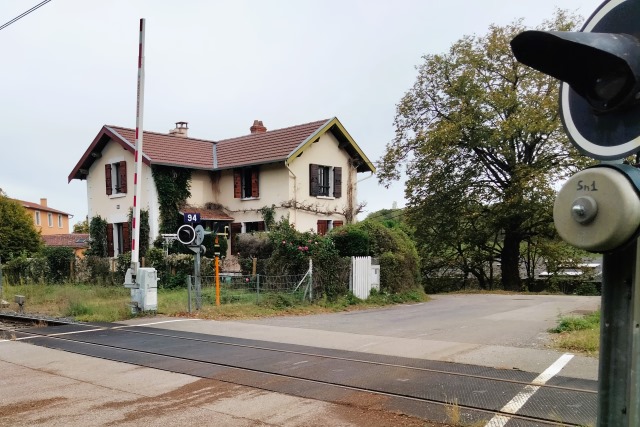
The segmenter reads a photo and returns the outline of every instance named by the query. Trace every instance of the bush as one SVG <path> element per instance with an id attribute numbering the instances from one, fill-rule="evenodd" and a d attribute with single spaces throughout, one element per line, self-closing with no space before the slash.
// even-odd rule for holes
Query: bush
<path id="1" fill-rule="evenodd" d="M 341 257 L 360 256 L 368 256 L 370 243 L 368 233 L 360 227 L 352 225 L 349 225 L 333 229 L 329 235 Z"/>
<path id="2" fill-rule="evenodd" d="M 273 251 L 273 244 L 268 233 L 260 232 L 255 233 L 248 233 L 237 235 L 236 247 L 237 253 L 232 255 L 238 255 L 242 258 L 250 258 L 254 257 L 262 259 L 265 259 L 270 257 Z"/>
<path id="3" fill-rule="evenodd" d="M 42 251 L 43 256 L 46 258 L 49 270 L 47 277 L 49 282 L 57 283 L 61 283 L 69 280 L 71 276 L 71 267 L 75 260 L 75 254 L 72 248 L 66 247 L 44 247 Z"/>
<path id="4" fill-rule="evenodd" d="M 109 259 L 97 256 L 88 255 L 76 262 L 76 282 L 85 283 L 90 283 L 104 285 L 112 285 L 114 282 L 113 275 L 110 269 Z"/>
<path id="5" fill-rule="evenodd" d="M 6 277 L 7 281 L 15 285 L 20 284 L 44 283 L 49 274 L 49 266 L 46 258 L 42 256 L 31 258 L 24 254 L 7 262 L 3 267 L 3 273 Z"/>

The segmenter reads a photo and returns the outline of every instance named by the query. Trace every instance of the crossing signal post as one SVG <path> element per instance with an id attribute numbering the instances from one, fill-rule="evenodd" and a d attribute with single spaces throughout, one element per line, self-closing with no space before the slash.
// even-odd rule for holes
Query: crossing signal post
<path id="1" fill-rule="evenodd" d="M 622 163 L 622 158 L 640 152 L 640 39 L 640 0 L 608 0 L 601 4 L 588 20 L 580 32 L 524 31 L 510 42 L 517 61 L 562 81 L 560 92 L 560 112 L 566 132 L 572 142 L 583 154 L 606 162 L 595 167 L 579 172 L 568 180 L 558 194 L 554 206 L 554 222 L 561 237 L 572 245 L 593 252 L 603 253 L 603 262 L 598 404 L 598 426 L 640 427 L 640 266 L 638 240 L 640 232 L 640 170 Z"/>

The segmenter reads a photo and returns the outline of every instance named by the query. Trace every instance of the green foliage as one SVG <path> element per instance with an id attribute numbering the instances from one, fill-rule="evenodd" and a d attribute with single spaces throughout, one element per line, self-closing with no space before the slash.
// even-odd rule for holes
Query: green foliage
<path id="1" fill-rule="evenodd" d="M 595 296 L 600 295 L 597 288 L 595 283 L 593 282 L 582 282 L 580 283 L 579 283 L 575 290 L 575 294 L 577 295 L 586 296 Z"/>
<path id="2" fill-rule="evenodd" d="M 15 257 L 2 266 L 3 272 L 6 278 L 7 282 L 15 285 L 20 284 L 46 283 L 46 279 L 50 272 L 49 269 L 49 265 L 46 258 L 42 256 L 29 257 L 24 253 L 19 256 Z"/>
<path id="3" fill-rule="evenodd" d="M 561 318 L 559 323 L 557 327 L 550 330 L 550 332 L 557 333 L 590 329 L 595 329 L 599 328 L 601 314 L 599 310 L 595 312 L 583 317 L 573 316 L 565 317 Z"/>
<path id="4" fill-rule="evenodd" d="M 295 230 L 289 223 L 287 219 L 283 219 L 274 225 L 268 236 L 271 242 L 273 249 L 266 268 L 266 275 L 277 276 L 303 274 L 309 268 L 309 259 L 313 259 L 313 280 L 314 294 L 317 298 L 324 294 L 328 299 L 334 300 L 340 295 L 344 295 L 348 288 L 348 280 L 344 276 L 345 266 L 332 240 L 328 237 L 309 232 L 302 233 Z"/>
<path id="5" fill-rule="evenodd" d="M 91 219 L 89 228 L 90 238 L 89 243 L 90 247 L 84 254 L 91 256 L 104 257 L 108 257 L 107 238 L 107 221 L 99 216 L 96 216 Z"/>
<path id="6" fill-rule="evenodd" d="M 342 227 L 334 228 L 329 235 L 333 241 L 337 250 L 341 256 L 369 256 L 369 245 L 370 245 L 368 233 L 359 226 L 351 224 Z"/>
<path id="7" fill-rule="evenodd" d="M 42 254 L 47 260 L 49 271 L 47 277 L 47 281 L 55 283 L 61 283 L 70 279 L 71 273 L 71 267 L 75 260 L 75 254 L 73 249 L 68 247 L 43 247 Z"/>
<path id="8" fill-rule="evenodd" d="M 127 253 L 122 253 L 117 256 L 116 269 L 114 276 L 114 281 L 116 285 L 118 284 L 122 285 L 124 283 L 125 277 L 127 271 L 131 266 L 131 252 L 125 252 Z"/>
<path id="9" fill-rule="evenodd" d="M 275 205 L 273 204 L 272 203 L 271 207 L 264 206 L 258 210 L 261 214 L 267 231 L 271 230 L 271 229 L 275 223 Z"/>
<path id="10" fill-rule="evenodd" d="M 25 208 L 18 202 L 0 194 L 0 259 L 5 261 L 24 254 L 30 255 L 36 253 L 40 250 L 42 244 L 39 232 L 35 228 L 34 221 Z"/>
<path id="11" fill-rule="evenodd" d="M 76 281 L 80 283 L 86 283 L 105 286 L 115 284 L 113 274 L 110 269 L 109 259 L 107 258 L 93 255 L 88 255 L 76 261 L 76 272 L 75 270 Z"/>
<path id="12" fill-rule="evenodd" d="M 93 315 L 93 311 L 91 307 L 81 302 L 70 302 L 69 307 L 64 316 L 72 317 L 81 316 Z"/>
<path id="13" fill-rule="evenodd" d="M 86 218 L 86 219 L 73 225 L 73 233 L 88 234 L 90 233 L 90 228 L 88 218 Z"/>
<path id="14" fill-rule="evenodd" d="M 173 168 L 168 166 L 152 165 L 152 174 L 157 189 L 160 214 L 160 233 L 175 233 L 182 223 L 182 217 L 180 214 L 180 208 L 191 195 L 190 188 L 191 170 L 183 168 Z"/>
<path id="15" fill-rule="evenodd" d="M 446 54 L 426 54 L 414 85 L 405 95 L 397 106 L 395 122 L 396 138 L 386 146 L 386 153 L 377 164 L 380 183 L 387 185 L 398 179 L 406 164 L 407 178 L 405 191 L 408 201 L 408 220 L 415 231 L 420 251 L 431 271 L 442 269 L 475 276 L 482 285 L 490 287 L 495 277 L 491 268 L 495 261 L 501 261 L 500 278 L 505 289 L 520 289 L 519 267 L 521 243 L 534 236 L 547 232 L 551 217 L 553 183 L 588 163 L 569 143 L 558 116 L 558 84 L 553 78 L 534 71 L 516 61 L 509 47 L 510 39 L 525 29 L 520 21 L 503 27 L 491 26 L 486 36 L 467 36 L 453 44 Z M 575 27 L 576 18 L 559 10 L 553 20 L 542 25 L 540 30 L 569 30 Z"/>

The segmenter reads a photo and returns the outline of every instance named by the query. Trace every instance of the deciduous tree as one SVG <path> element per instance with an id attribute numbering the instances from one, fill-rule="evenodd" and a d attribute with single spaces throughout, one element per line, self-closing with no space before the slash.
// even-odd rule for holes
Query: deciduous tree
<path id="1" fill-rule="evenodd" d="M 521 20 L 503 27 L 491 26 L 485 36 L 467 36 L 453 44 L 447 53 L 425 55 L 414 85 L 397 106 L 395 121 L 396 136 L 378 163 L 380 183 L 387 185 L 401 176 L 403 164 L 407 178 L 405 191 L 408 202 L 408 219 L 415 228 L 423 256 L 430 257 L 432 263 L 453 266 L 482 280 L 491 280 L 493 260 L 500 261 L 502 283 L 505 289 L 520 289 L 519 267 L 521 244 L 548 227 L 551 217 L 551 198 L 539 196 L 553 194 L 553 183 L 566 176 L 584 161 L 569 143 L 559 120 L 557 81 L 517 62 L 509 49 L 509 41 L 524 29 Z M 559 10 L 553 19 L 538 28 L 544 30 L 572 30 L 577 19 Z"/>
<path id="2" fill-rule="evenodd" d="M 18 202 L 0 194 L 0 258 L 4 261 L 11 259 L 24 253 L 28 255 L 38 252 L 42 244 L 40 233 L 36 230 L 33 219 L 22 205 Z"/>

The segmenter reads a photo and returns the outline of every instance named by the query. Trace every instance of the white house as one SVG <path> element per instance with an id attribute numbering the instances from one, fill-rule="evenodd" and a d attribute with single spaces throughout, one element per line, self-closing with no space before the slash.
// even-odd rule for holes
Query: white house
<path id="1" fill-rule="evenodd" d="M 190 169 L 190 196 L 182 207 L 183 211 L 200 213 L 204 225 L 228 224 L 233 234 L 265 230 L 261 208 L 275 206 L 275 219 L 286 217 L 300 231 L 312 230 L 320 234 L 354 220 L 358 210 L 357 195 L 357 173 L 375 173 L 373 165 L 337 118 L 332 118 L 270 131 L 259 120 L 255 120 L 248 135 L 218 141 L 189 138 L 187 122 L 179 122 L 168 134 L 144 131 L 141 180 L 142 194 L 139 207 L 149 210 L 150 240 L 158 237 L 160 209 L 157 189 L 151 172 L 155 165 Z M 133 203 L 134 175 L 135 129 L 104 125 L 67 178 L 87 180 L 88 218 L 98 215 L 107 220 L 109 251 L 111 256 L 128 251 L 130 243 L 128 213 Z"/>

